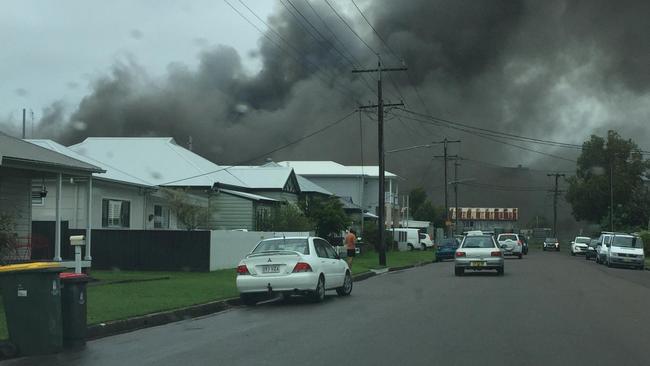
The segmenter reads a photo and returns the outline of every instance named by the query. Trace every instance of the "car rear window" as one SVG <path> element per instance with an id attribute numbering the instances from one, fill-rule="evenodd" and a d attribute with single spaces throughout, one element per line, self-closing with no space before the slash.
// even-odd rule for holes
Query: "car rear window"
<path id="1" fill-rule="evenodd" d="M 555 238 L 546 238 L 546 240 L 544 241 L 549 242 L 557 242 L 557 239 Z"/>
<path id="2" fill-rule="evenodd" d="M 514 234 L 501 234 L 500 236 L 499 234 L 498 240 L 502 241 L 510 239 L 510 240 L 517 241 L 518 239 L 516 235 Z"/>
<path id="3" fill-rule="evenodd" d="M 465 238 L 465 239 L 462 245 L 463 248 L 494 248 L 495 246 L 491 236 L 469 236 Z"/>
<path id="4" fill-rule="evenodd" d="M 441 246 L 457 246 L 458 243 L 457 242 L 455 239 L 445 239 L 441 241 Z"/>
<path id="5" fill-rule="evenodd" d="M 306 255 L 310 254 L 309 249 L 308 240 L 305 238 L 294 238 L 292 239 L 279 239 L 267 240 L 261 241 L 253 251 L 253 253 L 258 253 L 274 251 L 292 251 L 301 253 Z"/>

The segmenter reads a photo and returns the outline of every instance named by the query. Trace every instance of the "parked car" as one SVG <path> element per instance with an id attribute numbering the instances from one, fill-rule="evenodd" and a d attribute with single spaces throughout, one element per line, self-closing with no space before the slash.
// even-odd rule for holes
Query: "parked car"
<path id="1" fill-rule="evenodd" d="M 247 305 L 253 305 L 265 295 L 271 295 L 275 293 L 286 295 L 307 295 L 315 302 L 323 301 L 326 290 L 335 289 L 340 296 L 348 296 L 352 290 L 352 276 L 347 263 L 338 256 L 333 248 L 326 240 L 316 237 L 282 237 L 262 240 L 257 245 L 238 265 L 236 283 L 242 302 Z"/>
<path id="2" fill-rule="evenodd" d="M 499 275 L 504 275 L 504 263 L 503 252 L 491 235 L 467 235 L 455 253 L 455 276 L 462 276 L 466 270 L 482 271 L 483 270 L 496 270 Z"/>
<path id="3" fill-rule="evenodd" d="M 431 248 L 435 245 L 434 244 L 429 235 L 430 234 L 423 233 L 419 233 L 420 242 L 420 247 L 422 250 L 426 250 L 427 248 Z"/>
<path id="4" fill-rule="evenodd" d="M 559 241 L 555 238 L 547 238 L 544 240 L 543 247 L 543 251 L 550 250 L 560 251 Z"/>
<path id="5" fill-rule="evenodd" d="M 613 232 L 602 232 L 598 239 L 596 250 L 597 253 L 596 260 L 597 263 L 601 264 L 605 263 L 606 253 L 607 249 L 607 245 L 610 243 L 611 239 L 614 234 Z"/>
<path id="6" fill-rule="evenodd" d="M 598 239 L 591 239 L 589 244 L 586 250 L 585 251 L 585 259 L 588 260 L 592 259 L 596 259 L 597 255 L 597 251 L 596 247 L 598 243 Z"/>
<path id="7" fill-rule="evenodd" d="M 446 259 L 453 259 L 455 255 L 456 250 L 459 245 L 458 240 L 450 238 L 448 239 L 442 239 L 437 247 L 436 254 L 436 261 L 443 261 Z"/>
<path id="8" fill-rule="evenodd" d="M 421 248 L 420 242 L 419 231 L 418 229 L 406 228 L 396 228 L 391 230 L 393 233 L 393 241 L 399 251 L 404 251 L 417 249 Z"/>
<path id="9" fill-rule="evenodd" d="M 591 240 L 591 237 L 578 236 L 571 242 L 570 249 L 571 255 L 574 256 L 577 254 L 585 254 Z"/>
<path id="10" fill-rule="evenodd" d="M 632 267 L 638 269 L 643 270 L 645 265 L 644 247 L 642 239 L 639 237 L 628 234 L 614 234 L 609 244 L 606 245 L 607 251 L 605 262 L 608 267 L 619 266 Z"/>
<path id="11" fill-rule="evenodd" d="M 528 239 L 522 234 L 518 234 L 518 237 L 522 244 L 522 253 L 525 255 L 529 254 L 528 253 Z"/>
<path id="12" fill-rule="evenodd" d="M 509 255 L 516 256 L 520 259 L 522 258 L 523 254 L 522 242 L 520 240 L 517 234 L 509 233 L 503 233 L 498 235 L 497 240 L 499 245 L 503 250 L 503 255 Z"/>

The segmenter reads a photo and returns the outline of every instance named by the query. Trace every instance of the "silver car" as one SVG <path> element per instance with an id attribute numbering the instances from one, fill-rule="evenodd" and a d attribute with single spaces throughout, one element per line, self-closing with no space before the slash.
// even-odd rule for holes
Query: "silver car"
<path id="1" fill-rule="evenodd" d="M 497 240 L 499 245 L 503 250 L 503 255 L 509 255 L 516 256 L 521 260 L 523 251 L 522 243 L 517 234 L 509 233 L 503 233 L 498 235 Z"/>
<path id="2" fill-rule="evenodd" d="M 468 235 L 463 240 L 455 254 L 455 276 L 462 276 L 466 270 L 472 270 L 476 271 L 487 270 L 496 270 L 499 276 L 504 274 L 504 263 L 503 252 L 491 235 Z"/>

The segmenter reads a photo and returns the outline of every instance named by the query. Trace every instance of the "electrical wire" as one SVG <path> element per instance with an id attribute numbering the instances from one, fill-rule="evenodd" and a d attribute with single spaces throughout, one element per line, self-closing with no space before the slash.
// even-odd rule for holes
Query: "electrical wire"
<path id="1" fill-rule="evenodd" d="M 258 160 L 278 151 L 282 150 L 290 146 L 294 145 L 329 129 L 337 125 L 346 120 L 355 113 L 358 111 L 354 110 L 344 116 L 328 124 L 323 127 L 308 134 L 302 136 L 283 145 L 277 147 L 271 150 L 247 159 L 237 162 L 230 166 L 224 167 L 219 169 L 180 179 L 159 184 L 160 185 L 167 185 L 200 177 L 223 171 Z"/>
<path id="2" fill-rule="evenodd" d="M 379 54 L 378 53 L 375 49 L 370 46 L 350 25 L 339 13 L 331 4 L 329 0 L 324 0 L 325 2 L 335 14 L 358 39 L 375 55 Z"/>

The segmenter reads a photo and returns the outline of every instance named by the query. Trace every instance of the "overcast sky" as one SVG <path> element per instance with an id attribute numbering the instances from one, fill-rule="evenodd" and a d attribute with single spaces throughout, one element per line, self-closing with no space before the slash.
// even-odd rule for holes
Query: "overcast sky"
<path id="1" fill-rule="evenodd" d="M 10 1 L 2 0 L 0 15 L 0 81 L 0 118 L 19 124 L 23 107 L 34 111 L 36 120 L 40 119 L 43 108 L 58 100 L 64 100 L 69 113 L 83 96 L 89 93 L 91 81 L 108 72 L 116 61 L 128 62 L 130 58 L 152 75 L 163 74 L 170 63 L 180 62 L 194 68 L 198 61 L 197 54 L 201 49 L 220 44 L 229 45 L 238 50 L 248 71 L 252 72 L 259 68 L 259 60 L 249 55 L 258 48 L 259 33 L 233 12 L 224 1 L 211 0 L 175 1 L 148 0 L 134 1 L 117 0 L 105 1 L 71 0 L 59 1 L 44 1 L 30 0 Z M 275 1 L 253 0 L 246 3 L 264 18 L 274 9 Z"/>

